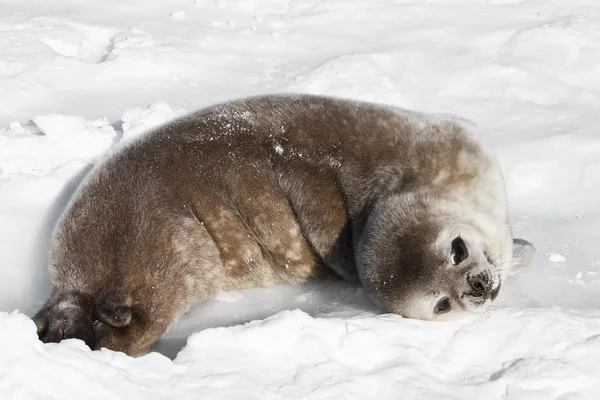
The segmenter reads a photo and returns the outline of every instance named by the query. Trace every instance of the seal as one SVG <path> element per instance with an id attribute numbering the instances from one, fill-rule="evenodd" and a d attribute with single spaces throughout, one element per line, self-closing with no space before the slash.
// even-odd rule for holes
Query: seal
<path id="1" fill-rule="evenodd" d="M 170 122 L 123 146 L 93 168 L 66 207 L 54 231 L 49 267 L 53 289 L 47 302 L 34 318 L 41 341 L 54 343 L 66 338 L 80 338 L 93 348 L 104 347 L 134 355 L 146 352 L 162 335 L 171 323 L 192 305 L 221 291 L 283 283 L 300 283 L 332 275 L 358 283 L 381 309 L 411 318 L 441 320 L 486 313 L 506 277 L 532 262 L 534 248 L 527 240 L 513 240 L 508 219 L 504 180 L 497 162 L 483 147 L 474 124 L 458 117 L 420 113 L 384 105 L 311 95 L 266 95 L 215 105 Z"/>

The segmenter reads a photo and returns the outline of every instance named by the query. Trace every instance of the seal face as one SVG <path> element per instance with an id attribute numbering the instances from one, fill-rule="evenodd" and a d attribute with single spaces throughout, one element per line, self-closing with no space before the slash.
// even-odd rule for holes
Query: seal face
<path id="1" fill-rule="evenodd" d="M 533 261 L 533 245 L 521 239 L 513 240 L 508 222 L 503 178 L 497 163 L 483 148 L 471 123 L 456 117 L 427 115 L 382 105 L 309 95 L 272 95 L 239 100 L 203 109 L 158 128 L 121 149 L 96 166 L 72 198 L 55 229 L 49 269 L 54 290 L 45 305 L 34 318 L 41 340 L 55 342 L 72 336 L 84 340 L 93 348 L 106 347 L 135 355 L 146 351 L 178 316 L 196 302 L 222 291 L 284 282 L 297 283 L 331 275 L 360 283 L 373 301 L 385 309 L 414 319 L 441 320 L 486 312 L 507 276 Z"/>
<path id="2" fill-rule="evenodd" d="M 456 213 L 452 211 L 458 204 L 448 204 L 416 198 L 412 194 L 392 197 L 383 201 L 369 219 L 357 250 L 358 266 L 363 285 L 374 300 L 384 308 L 408 317 L 430 320 L 446 320 L 459 318 L 467 314 L 484 314 L 499 292 L 502 282 L 516 264 L 510 256 L 512 249 L 511 240 L 487 241 L 484 233 L 473 219 L 473 215 L 465 215 L 466 210 Z"/>

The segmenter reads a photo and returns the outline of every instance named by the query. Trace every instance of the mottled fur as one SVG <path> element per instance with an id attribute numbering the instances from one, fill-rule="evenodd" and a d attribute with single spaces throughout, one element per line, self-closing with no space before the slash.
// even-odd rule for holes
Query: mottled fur
<path id="1" fill-rule="evenodd" d="M 208 108 L 164 125 L 112 155 L 92 171 L 69 204 L 55 230 L 50 270 L 53 289 L 50 299 L 35 318 L 41 340 L 58 341 L 67 337 L 79 337 L 95 348 L 106 347 L 132 354 L 143 353 L 161 336 L 175 317 L 194 303 L 222 291 L 284 282 L 297 283 L 335 274 L 347 280 L 361 282 L 369 294 L 380 306 L 410 317 L 432 319 L 433 301 L 451 289 L 459 296 L 468 290 L 466 275 L 488 271 L 486 265 L 499 266 L 496 280 L 515 268 L 501 173 L 494 160 L 483 150 L 471 123 L 452 117 L 435 117 L 384 106 L 309 95 L 274 95 L 241 100 Z M 444 258 L 453 236 L 464 232 L 482 254 L 472 265 L 451 272 Z M 93 330 L 93 323 L 102 326 L 102 336 Z"/>

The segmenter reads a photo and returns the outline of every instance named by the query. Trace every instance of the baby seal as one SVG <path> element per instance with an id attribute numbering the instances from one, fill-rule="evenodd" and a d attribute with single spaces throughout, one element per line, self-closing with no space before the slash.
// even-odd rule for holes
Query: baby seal
<path id="1" fill-rule="evenodd" d="M 312 95 L 271 95 L 244 99 L 204 109 L 159 127 L 108 156 L 90 172 L 64 211 L 55 229 L 49 267 L 53 293 L 34 318 L 41 340 L 54 343 L 66 338 L 81 338 L 93 348 L 104 347 L 134 355 L 146 352 L 176 318 L 194 303 L 223 291 L 281 283 L 301 283 L 316 278 L 334 275 L 358 283 L 380 308 L 407 317 L 429 320 L 457 318 L 486 311 L 498 293 L 505 278 L 533 259 L 533 246 L 524 240 L 513 240 L 508 219 L 503 177 L 496 161 L 483 148 L 472 123 L 456 117 L 428 115 L 387 106 Z"/>

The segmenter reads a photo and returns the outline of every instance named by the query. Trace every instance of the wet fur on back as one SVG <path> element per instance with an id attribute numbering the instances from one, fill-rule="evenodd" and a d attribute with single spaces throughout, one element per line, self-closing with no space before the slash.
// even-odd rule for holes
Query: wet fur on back
<path id="1" fill-rule="evenodd" d="M 157 341 L 174 319 L 191 305 L 222 291 L 284 282 L 301 283 L 316 278 L 334 276 L 361 283 L 378 304 L 393 311 L 399 300 L 388 294 L 409 289 L 413 277 L 399 269 L 395 275 L 393 259 L 399 258 L 418 269 L 424 267 L 384 235 L 389 232 L 442 221 L 453 214 L 469 215 L 462 222 L 473 225 L 510 271 L 513 250 L 501 173 L 495 161 L 482 148 L 472 123 L 455 117 L 430 116 L 386 106 L 310 95 L 274 95 L 245 99 L 200 110 L 158 128 L 107 158 L 90 173 L 64 212 L 56 228 L 49 267 L 53 289 L 49 300 L 35 318 L 41 340 L 55 342 L 68 337 L 82 338 L 93 348 L 106 347 L 132 354 L 142 353 Z M 419 247 L 422 236 L 409 246 Z"/>

